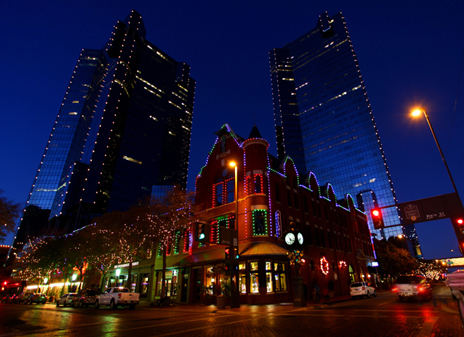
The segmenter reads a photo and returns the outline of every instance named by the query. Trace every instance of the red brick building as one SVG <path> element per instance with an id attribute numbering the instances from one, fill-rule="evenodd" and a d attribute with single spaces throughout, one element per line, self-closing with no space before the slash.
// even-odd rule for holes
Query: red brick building
<path id="1" fill-rule="evenodd" d="M 338 201 L 334 189 L 330 184 L 320 187 L 314 174 L 299 175 L 290 157 L 281 161 L 268 153 L 269 143 L 262 138 L 257 128 L 254 126 L 248 139 L 244 139 L 234 133 L 226 123 L 217 133 L 217 138 L 204 166 L 196 179 L 196 201 L 211 227 L 208 237 L 210 243 L 197 243 L 195 237 L 188 257 L 182 261 L 183 268 L 190 268 L 190 291 L 189 302 L 202 301 L 201 293 L 205 291 L 213 298 L 221 292 L 221 284 L 226 276 L 223 269 L 225 246 L 216 244 L 222 228 L 238 229 L 239 247 L 239 287 L 241 303 L 256 304 L 293 301 L 292 284 L 295 266 L 290 266 L 286 248 L 281 235 L 288 230 L 291 222 L 302 232 L 306 243 L 304 250 L 304 263 L 300 269 L 300 275 L 311 290 L 316 281 L 321 288 L 333 286 L 334 294 L 349 294 L 349 284 L 356 280 L 369 280 L 368 266 L 375 260 L 366 215 L 355 207 L 352 198 L 348 195 Z M 238 220 L 235 213 L 235 169 L 229 165 L 232 161 L 237 164 L 238 186 Z"/>

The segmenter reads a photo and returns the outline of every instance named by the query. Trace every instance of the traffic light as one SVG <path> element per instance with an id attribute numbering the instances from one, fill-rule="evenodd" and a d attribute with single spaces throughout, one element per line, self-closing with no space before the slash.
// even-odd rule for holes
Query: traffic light
<path id="1" fill-rule="evenodd" d="M 230 256 L 230 250 L 229 248 L 225 248 L 225 260 L 229 260 Z"/>
<path id="2" fill-rule="evenodd" d="M 239 258 L 238 248 L 234 247 L 232 250 L 231 260 L 232 259 L 238 260 Z"/>
<path id="3" fill-rule="evenodd" d="M 454 219 L 454 221 L 453 221 L 457 227 L 458 231 L 462 234 L 464 235 L 464 218 L 459 217 L 459 218 Z"/>
<path id="4" fill-rule="evenodd" d="M 234 260 L 230 260 L 228 261 L 227 261 L 224 268 L 226 273 L 225 272 L 226 276 L 232 276 L 239 270 L 238 261 Z"/>
<path id="5" fill-rule="evenodd" d="M 199 222 L 197 223 L 196 224 L 196 241 L 204 243 L 205 242 L 209 242 L 209 234 L 210 226 L 206 224 Z"/>
<path id="6" fill-rule="evenodd" d="M 371 217 L 373 222 L 374 228 L 375 229 L 380 229 L 384 228 L 384 224 L 381 210 L 379 208 L 375 208 L 371 210 Z"/>

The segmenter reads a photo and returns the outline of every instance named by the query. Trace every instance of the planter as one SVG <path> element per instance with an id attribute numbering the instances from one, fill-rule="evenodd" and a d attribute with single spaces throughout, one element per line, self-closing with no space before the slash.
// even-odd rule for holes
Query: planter
<path id="1" fill-rule="evenodd" d="M 228 299 L 224 296 L 220 295 L 218 296 L 217 297 L 217 308 L 225 308 L 227 300 Z"/>

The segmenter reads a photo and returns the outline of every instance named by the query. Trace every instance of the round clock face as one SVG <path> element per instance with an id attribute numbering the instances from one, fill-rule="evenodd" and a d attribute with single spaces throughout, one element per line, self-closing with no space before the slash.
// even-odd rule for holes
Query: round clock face
<path id="1" fill-rule="evenodd" d="M 300 245 L 302 245 L 304 241 L 304 239 L 302 233 L 298 233 L 297 236 L 298 241 Z"/>
<path id="2" fill-rule="evenodd" d="M 292 245 L 295 241 L 295 235 L 292 233 L 287 233 L 285 237 L 285 241 L 287 245 Z"/>

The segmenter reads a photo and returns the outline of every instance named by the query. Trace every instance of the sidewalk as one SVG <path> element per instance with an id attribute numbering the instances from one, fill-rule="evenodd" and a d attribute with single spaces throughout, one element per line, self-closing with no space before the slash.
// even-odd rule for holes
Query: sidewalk
<path id="1" fill-rule="evenodd" d="M 239 308 L 230 308 L 230 306 L 226 306 L 226 308 L 219 308 L 215 305 L 205 305 L 200 303 L 196 304 L 177 304 L 173 306 L 166 306 L 162 307 L 151 305 L 153 302 L 145 301 L 141 301 L 138 307 L 144 308 L 164 310 L 188 310 L 205 312 L 222 311 L 224 310 L 241 311 L 258 312 L 262 310 L 268 311 L 287 311 L 294 308 L 293 302 L 283 303 L 263 304 L 257 305 L 259 304 L 241 304 Z M 340 295 L 329 299 L 329 301 L 321 300 L 319 303 L 310 298 L 306 303 L 306 307 L 318 307 L 343 302 L 351 299 L 351 295 Z"/>

